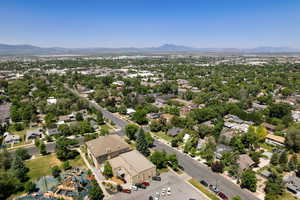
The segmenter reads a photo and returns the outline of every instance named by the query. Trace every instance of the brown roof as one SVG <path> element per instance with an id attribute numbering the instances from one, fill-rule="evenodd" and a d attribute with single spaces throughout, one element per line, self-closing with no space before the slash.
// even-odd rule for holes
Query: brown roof
<path id="1" fill-rule="evenodd" d="M 254 164 L 254 162 L 247 154 L 243 154 L 241 155 L 240 155 L 237 161 L 241 170 L 244 170 L 250 167 Z"/>
<path id="2" fill-rule="evenodd" d="M 123 141 L 122 137 L 119 136 L 115 134 L 111 134 L 113 135 L 101 136 L 99 138 L 86 142 L 87 147 L 88 147 L 91 152 L 96 158 L 103 155 L 113 152 L 129 149 L 130 147 L 127 143 Z"/>
<path id="3" fill-rule="evenodd" d="M 274 131 L 276 127 L 273 125 L 265 122 L 260 125 L 262 125 L 269 130 Z"/>
<path id="4" fill-rule="evenodd" d="M 120 168 L 124 169 L 132 176 L 138 175 L 140 173 L 149 169 L 155 168 L 155 165 L 143 156 L 142 154 L 135 150 L 125 153 L 122 154 L 110 160 L 109 161 L 113 169 Z"/>
<path id="5" fill-rule="evenodd" d="M 268 134 L 266 137 L 266 139 L 269 139 L 283 144 L 285 142 L 285 138 L 280 136 L 277 136 L 272 134 Z"/>

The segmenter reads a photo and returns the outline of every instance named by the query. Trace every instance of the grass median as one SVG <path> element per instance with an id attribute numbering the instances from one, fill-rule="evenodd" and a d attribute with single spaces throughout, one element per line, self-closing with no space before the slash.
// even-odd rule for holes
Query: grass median
<path id="1" fill-rule="evenodd" d="M 212 200 L 220 200 L 216 195 L 212 193 L 198 182 L 198 181 L 194 179 L 191 179 L 187 181 L 190 183 L 199 190 L 203 193 L 209 198 Z"/>

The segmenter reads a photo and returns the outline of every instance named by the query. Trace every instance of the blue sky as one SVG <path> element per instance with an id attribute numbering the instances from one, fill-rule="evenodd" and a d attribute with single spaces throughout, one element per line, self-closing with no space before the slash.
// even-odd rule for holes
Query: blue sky
<path id="1" fill-rule="evenodd" d="M 0 5 L 0 43 L 15 44 L 31 44 L 46 47 L 54 46 L 67 47 L 144 47 L 157 46 L 167 43 L 197 47 L 226 47 L 249 48 L 259 46 L 287 46 L 300 48 L 300 0 L 1 0 Z"/>

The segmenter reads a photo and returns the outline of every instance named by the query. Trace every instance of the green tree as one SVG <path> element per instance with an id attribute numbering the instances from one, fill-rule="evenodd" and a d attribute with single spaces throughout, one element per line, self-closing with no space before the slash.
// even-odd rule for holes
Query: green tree
<path id="1" fill-rule="evenodd" d="M 278 172 L 272 171 L 271 176 L 269 177 L 265 187 L 266 197 L 265 195 L 265 200 L 273 200 L 280 199 L 280 197 L 283 193 L 284 191 L 284 187 L 283 183 L 282 176 L 277 173 Z"/>
<path id="2" fill-rule="evenodd" d="M 104 169 L 103 174 L 107 177 L 112 177 L 113 175 L 112 167 L 111 166 L 109 162 L 107 161 L 106 160 L 104 167 Z"/>
<path id="3" fill-rule="evenodd" d="M 167 155 L 166 159 L 168 162 L 172 169 L 177 170 L 178 168 L 179 163 L 178 162 L 176 154 L 169 154 L 171 155 Z"/>
<path id="4" fill-rule="evenodd" d="M 288 152 L 284 151 L 280 154 L 279 161 L 280 166 L 284 168 L 285 169 L 286 169 L 288 161 L 288 158 L 287 153 Z"/>
<path id="5" fill-rule="evenodd" d="M 36 185 L 36 184 L 30 181 L 28 182 L 26 182 L 24 187 L 25 191 L 25 192 L 30 193 L 35 192 L 37 190 Z"/>
<path id="6" fill-rule="evenodd" d="M 149 132 L 145 132 L 145 137 L 149 148 L 151 148 L 153 146 L 154 140 L 154 139 Z"/>
<path id="7" fill-rule="evenodd" d="M 84 120 L 83 115 L 83 114 L 79 112 L 75 114 L 77 115 L 75 117 L 77 121 L 83 121 Z"/>
<path id="8" fill-rule="evenodd" d="M 135 140 L 135 135 L 138 130 L 138 126 L 137 126 L 134 124 L 128 124 L 125 128 L 125 133 L 127 137 L 131 140 Z"/>
<path id="9" fill-rule="evenodd" d="M 11 167 L 12 171 L 18 179 L 22 182 L 24 182 L 28 180 L 27 172 L 30 170 L 25 166 L 26 165 L 22 162 L 24 161 L 19 157 L 15 157 L 14 161 L 13 162 Z"/>
<path id="10" fill-rule="evenodd" d="M 275 154 L 274 152 L 271 158 L 270 163 L 275 166 L 279 164 L 279 155 L 276 151 Z"/>
<path id="11" fill-rule="evenodd" d="M 288 129 L 286 137 L 286 141 L 287 147 L 297 153 L 300 152 L 300 124 L 297 125 L 292 127 Z"/>
<path id="12" fill-rule="evenodd" d="M 141 127 L 139 130 L 139 132 L 136 142 L 136 149 L 145 156 L 146 156 L 146 157 L 150 155 L 150 150 L 149 152 L 148 146 L 149 146 L 146 139 L 144 131 Z"/>
<path id="13" fill-rule="evenodd" d="M 53 177 L 55 177 L 55 178 L 59 176 L 61 172 L 60 168 L 57 166 L 55 166 L 51 168 L 51 172 Z"/>
<path id="14" fill-rule="evenodd" d="M 242 173 L 241 182 L 241 186 L 242 188 L 246 188 L 253 192 L 257 191 L 256 190 L 256 187 L 257 179 L 255 175 L 255 172 L 251 170 L 247 170 Z"/>
<path id="15" fill-rule="evenodd" d="M 291 158 L 288 163 L 288 167 L 290 171 L 292 171 L 296 170 L 298 165 L 299 165 L 299 163 L 297 155 L 298 154 L 294 154 Z"/>
<path id="16" fill-rule="evenodd" d="M 213 172 L 222 173 L 223 173 L 225 165 L 224 167 L 224 164 L 220 161 L 216 161 L 212 163 L 211 168 Z"/>
<path id="17" fill-rule="evenodd" d="M 101 125 L 105 124 L 104 118 L 102 112 L 101 111 L 97 111 L 96 115 L 98 124 Z"/>
<path id="18" fill-rule="evenodd" d="M 39 146 L 39 151 L 41 155 L 46 155 L 47 153 L 46 146 L 42 140 Z"/>
<path id="19" fill-rule="evenodd" d="M 104 197 L 103 192 L 96 181 L 97 180 L 93 180 L 92 183 L 92 185 L 89 191 L 88 196 L 90 200 L 102 200 Z"/>
<path id="20" fill-rule="evenodd" d="M 22 160 L 26 160 L 30 158 L 31 157 L 26 149 L 22 148 L 18 148 L 15 152 L 15 156 L 18 157 L 20 157 Z"/>
<path id="21" fill-rule="evenodd" d="M 150 157 L 151 162 L 159 169 L 165 168 L 167 164 L 166 155 L 166 153 L 161 151 L 155 151 Z"/>
<path id="22" fill-rule="evenodd" d="M 65 170 L 71 169 L 72 167 L 69 162 L 70 161 L 64 161 L 62 165 L 62 168 Z"/>
<path id="23" fill-rule="evenodd" d="M 151 122 L 149 127 L 152 132 L 157 132 L 161 131 L 162 127 L 162 125 L 159 121 L 155 120 L 151 121 Z"/>

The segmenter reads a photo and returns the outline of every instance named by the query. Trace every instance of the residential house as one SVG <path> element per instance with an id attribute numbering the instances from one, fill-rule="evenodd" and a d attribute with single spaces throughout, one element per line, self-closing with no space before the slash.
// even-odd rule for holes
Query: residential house
<path id="1" fill-rule="evenodd" d="M 166 113 L 165 114 L 161 114 L 160 118 L 163 120 L 165 120 L 167 123 L 171 121 L 171 120 L 174 116 L 174 115 Z"/>
<path id="2" fill-rule="evenodd" d="M 123 153 L 130 151 L 130 147 L 127 143 L 123 141 L 122 137 L 121 137 L 116 134 L 111 134 L 113 135 L 100 136 L 99 138 L 86 142 L 88 155 L 92 160 L 94 164 L 98 169 L 102 163 L 107 160 L 114 158 Z"/>
<path id="3" fill-rule="evenodd" d="M 178 135 L 182 130 L 182 129 L 177 127 L 173 127 L 167 131 L 167 135 L 174 137 Z"/>
<path id="4" fill-rule="evenodd" d="M 275 133 L 276 127 L 273 125 L 265 122 L 261 124 L 263 126 L 269 131 L 273 133 L 274 131 Z"/>
<path id="5" fill-rule="evenodd" d="M 158 119 L 160 117 L 161 113 L 148 113 L 146 116 L 147 118 L 151 120 L 156 119 Z"/>
<path id="6" fill-rule="evenodd" d="M 217 159 L 221 159 L 222 158 L 222 154 L 225 152 L 232 152 L 233 150 L 231 147 L 223 144 L 218 144 L 220 145 L 217 145 L 215 153 L 215 155 Z"/>
<path id="7" fill-rule="evenodd" d="M 35 129 L 31 129 L 26 131 L 26 141 L 32 140 L 37 138 L 41 138 L 42 136 L 42 132 L 43 132 L 41 128 L 37 128 Z"/>
<path id="8" fill-rule="evenodd" d="M 253 166 L 256 163 L 248 156 L 250 155 L 244 154 L 240 155 L 239 156 L 239 157 L 237 161 L 238 165 L 239 165 L 239 169 L 242 171 L 246 170 Z"/>
<path id="9" fill-rule="evenodd" d="M 127 108 L 126 113 L 128 115 L 133 115 L 136 111 L 135 110 L 131 108 Z"/>
<path id="10" fill-rule="evenodd" d="M 0 106 L 0 124 L 8 124 L 10 120 L 10 110 L 11 104 L 3 104 L 1 105 Z"/>
<path id="11" fill-rule="evenodd" d="M 19 135 L 13 134 L 6 132 L 5 134 L 4 132 L 4 136 L 3 134 L 4 138 L 3 143 L 6 144 L 16 144 L 20 142 L 21 140 Z"/>
<path id="12" fill-rule="evenodd" d="M 47 128 L 45 134 L 46 132 L 46 135 L 50 136 L 55 135 L 59 133 L 57 128 L 51 128 L 53 129 Z"/>
<path id="13" fill-rule="evenodd" d="M 290 175 L 285 176 L 283 180 L 284 180 L 285 185 L 288 191 L 289 191 L 299 198 L 300 198 L 300 178 L 299 178 L 293 173 Z"/>
<path id="14" fill-rule="evenodd" d="M 292 111 L 292 117 L 295 122 L 300 122 L 300 111 Z"/>
<path id="15" fill-rule="evenodd" d="M 268 134 L 266 137 L 265 142 L 271 145 L 278 146 L 285 146 L 285 138 L 280 136 L 277 136 L 272 134 Z"/>
<path id="16" fill-rule="evenodd" d="M 156 168 L 154 164 L 152 163 L 140 153 L 136 150 L 134 150 L 129 152 L 123 153 L 116 157 L 111 159 L 108 161 L 112 167 L 113 175 L 120 178 L 125 179 L 127 185 L 133 185 L 147 181 L 151 180 L 152 177 L 156 175 Z"/>
<path id="17" fill-rule="evenodd" d="M 49 97 L 47 100 L 47 103 L 50 104 L 56 104 L 57 103 L 57 99 L 53 97 Z"/>

